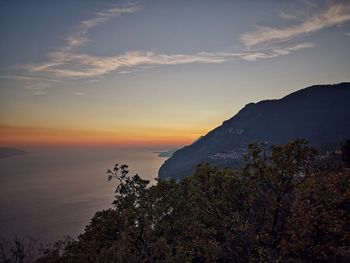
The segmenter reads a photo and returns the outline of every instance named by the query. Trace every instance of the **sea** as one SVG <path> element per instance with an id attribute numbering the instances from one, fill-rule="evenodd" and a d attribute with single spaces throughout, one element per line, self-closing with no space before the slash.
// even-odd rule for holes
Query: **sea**
<path id="1" fill-rule="evenodd" d="M 108 182 L 106 171 L 114 167 L 116 163 L 129 165 L 130 175 L 138 174 L 143 178 L 148 179 L 154 184 L 159 168 L 166 158 L 160 157 L 153 149 L 129 148 L 99 147 L 37 147 L 35 148 L 25 149 L 29 154 L 0 158 L 0 237 L 10 240 L 16 237 L 30 237 L 44 244 L 49 244 L 61 239 L 68 235 L 74 238 L 78 236 L 84 229 L 96 212 L 105 209 L 111 208 L 117 181 Z"/>

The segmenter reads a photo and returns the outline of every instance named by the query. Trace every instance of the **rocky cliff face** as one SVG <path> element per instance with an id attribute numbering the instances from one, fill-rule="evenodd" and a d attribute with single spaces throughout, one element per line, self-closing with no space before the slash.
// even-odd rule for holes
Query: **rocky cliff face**
<path id="1" fill-rule="evenodd" d="M 159 171 L 159 178 L 165 179 L 170 178 L 178 179 L 192 174 L 197 164 L 203 162 L 208 162 L 221 167 L 236 167 L 240 165 L 248 144 L 255 142 L 264 142 L 276 144 L 281 144 L 298 137 L 306 138 L 312 145 L 317 146 L 350 138 L 350 83 L 342 83 L 333 85 L 322 85 L 312 86 L 298 91 L 278 100 L 268 100 L 248 104 L 234 116 L 192 144 L 179 150 L 163 164 Z"/>

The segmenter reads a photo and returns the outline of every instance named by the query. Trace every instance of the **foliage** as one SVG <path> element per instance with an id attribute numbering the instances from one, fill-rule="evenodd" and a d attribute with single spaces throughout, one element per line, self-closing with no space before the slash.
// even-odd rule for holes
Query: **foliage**
<path id="1" fill-rule="evenodd" d="M 347 167 L 350 168 L 350 139 L 346 140 L 346 141 L 342 147 L 342 153 L 343 159 L 345 162 Z"/>
<path id="2" fill-rule="evenodd" d="M 34 259 L 35 255 L 35 253 L 34 253 L 37 241 L 31 238 L 20 238 L 16 236 L 11 243 L 3 238 L 1 238 L 0 243 L 0 262 L 7 263 L 29 263 Z"/>
<path id="3" fill-rule="evenodd" d="M 269 148 L 262 144 L 250 144 L 245 160 L 245 166 L 240 170 L 222 169 L 206 164 L 200 164 L 193 175 L 178 182 L 174 180 L 159 180 L 155 186 L 137 175 L 130 176 L 126 165 L 115 165 L 114 169 L 107 171 L 109 180 L 117 180 L 116 194 L 112 209 L 97 212 L 83 233 L 76 240 L 46 251 L 40 262 L 313 262 L 349 262 L 350 223 L 350 170 L 318 170 L 311 167 L 316 153 L 304 140 L 298 139 L 283 146 L 273 146 Z"/>

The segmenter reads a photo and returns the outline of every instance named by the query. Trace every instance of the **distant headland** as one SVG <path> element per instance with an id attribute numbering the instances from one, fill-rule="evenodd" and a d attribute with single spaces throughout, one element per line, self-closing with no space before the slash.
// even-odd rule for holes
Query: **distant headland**
<path id="1" fill-rule="evenodd" d="M 20 155 L 24 155 L 29 153 L 25 151 L 20 149 L 8 147 L 0 147 L 0 159 L 3 158 L 15 156 Z"/>

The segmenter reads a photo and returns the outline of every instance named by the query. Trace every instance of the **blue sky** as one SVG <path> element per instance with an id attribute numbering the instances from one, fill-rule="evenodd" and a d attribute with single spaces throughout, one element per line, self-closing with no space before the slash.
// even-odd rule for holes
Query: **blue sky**
<path id="1" fill-rule="evenodd" d="M 51 140 L 63 141 L 71 131 L 86 134 L 85 140 L 105 138 L 118 144 L 122 142 L 184 144 L 207 132 L 236 113 L 241 107 L 250 102 L 271 98 L 278 98 L 308 85 L 349 81 L 350 65 L 350 1 L 314 1 L 310 0 L 290 1 L 124 1 L 30 1 L 2 0 L 0 10 L 0 75 L 2 144 L 29 141 L 22 137 L 30 130 L 32 134 L 31 143 L 39 142 L 44 133 Z"/>

